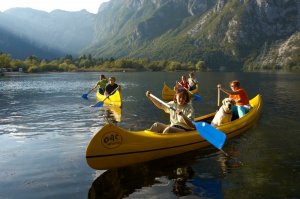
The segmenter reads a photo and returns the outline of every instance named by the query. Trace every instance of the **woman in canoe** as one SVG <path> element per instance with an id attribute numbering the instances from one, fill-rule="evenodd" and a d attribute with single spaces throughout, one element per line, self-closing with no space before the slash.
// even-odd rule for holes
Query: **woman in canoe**
<path id="1" fill-rule="evenodd" d="M 180 90 L 180 88 L 176 90 L 173 101 L 168 102 L 169 105 L 175 109 L 177 110 L 175 111 L 174 111 L 165 106 L 158 101 L 149 94 L 152 94 L 148 91 L 146 92 L 146 96 L 159 108 L 163 110 L 167 113 L 170 113 L 170 125 L 168 125 L 161 123 L 157 122 L 153 124 L 149 130 L 154 132 L 163 133 L 171 133 L 194 130 L 195 128 L 192 122 L 190 122 L 194 120 L 194 110 L 192 104 L 188 102 L 190 102 L 190 98 L 187 90 L 182 88 Z"/>
<path id="2" fill-rule="evenodd" d="M 243 117 L 249 111 L 251 107 L 249 104 L 249 99 L 246 91 L 240 86 L 240 82 L 236 80 L 233 81 L 229 83 L 232 91 L 229 91 L 222 88 L 221 85 L 218 85 L 221 91 L 229 95 L 229 98 L 232 98 L 235 102 L 236 104 L 233 106 L 232 111 L 234 115 L 238 115 L 239 118 Z"/>
<path id="3" fill-rule="evenodd" d="M 188 80 L 189 88 L 190 91 L 196 89 L 196 84 L 198 84 L 198 82 L 196 78 L 195 79 L 194 74 L 195 73 L 191 72 L 190 71 Z"/>

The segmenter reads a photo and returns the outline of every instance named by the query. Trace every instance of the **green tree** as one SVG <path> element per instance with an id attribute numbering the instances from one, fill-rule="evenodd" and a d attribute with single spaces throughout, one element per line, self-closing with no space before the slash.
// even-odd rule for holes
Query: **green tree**
<path id="1" fill-rule="evenodd" d="M 195 68 L 197 70 L 203 71 L 204 69 L 205 62 L 200 60 L 196 63 Z"/>
<path id="2" fill-rule="evenodd" d="M 2 67 L 6 68 L 11 66 L 11 60 L 12 60 L 9 54 L 0 53 L 0 67 Z"/>

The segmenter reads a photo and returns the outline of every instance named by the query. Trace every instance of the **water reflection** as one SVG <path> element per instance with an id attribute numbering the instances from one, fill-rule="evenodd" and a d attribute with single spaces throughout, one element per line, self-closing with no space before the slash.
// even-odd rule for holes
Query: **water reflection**
<path id="1" fill-rule="evenodd" d="M 153 164 L 140 164 L 134 166 L 126 167 L 113 170 L 109 170 L 105 172 L 96 179 L 93 183 L 89 191 L 88 198 L 91 199 L 103 198 L 107 199 L 130 198 L 141 198 L 137 196 L 140 195 L 158 195 L 167 190 L 168 194 L 180 196 L 187 195 L 191 193 L 190 188 L 186 186 L 186 182 L 190 176 L 187 171 L 191 171 L 193 170 L 184 167 L 178 168 L 170 167 L 172 168 L 162 168 Z"/>
<path id="2" fill-rule="evenodd" d="M 239 159 L 240 152 L 238 147 L 233 143 L 229 143 L 226 147 L 226 152 L 228 153 L 228 157 L 224 154 L 222 152 L 218 158 L 218 161 L 222 170 L 224 175 L 225 175 L 230 172 L 231 172 L 231 170 L 240 168 L 243 164 Z"/>
<path id="3" fill-rule="evenodd" d="M 120 122 L 121 122 L 122 109 L 120 107 L 110 106 L 104 106 L 104 115 L 103 115 L 105 120 L 107 121 L 105 122 L 116 124 Z"/>
<path id="4" fill-rule="evenodd" d="M 93 183 L 90 188 L 88 195 L 88 199 L 94 199 L 103 198 L 107 199 L 130 198 L 175 198 L 187 196 L 203 197 L 208 198 L 223 198 L 222 189 L 222 165 L 217 159 L 222 155 L 218 154 L 208 157 L 205 155 L 199 160 L 199 151 L 194 152 L 169 158 L 166 158 L 145 163 L 138 164 L 127 167 L 106 171 L 99 176 Z M 220 172 L 215 173 L 217 167 Z M 226 168 L 226 158 L 224 164 Z M 193 167 L 189 165 L 194 165 Z"/>
<path id="5" fill-rule="evenodd" d="M 180 167 L 175 170 L 176 173 L 174 181 L 173 190 L 172 190 L 175 195 L 180 196 L 184 196 L 189 195 L 192 193 L 192 189 L 191 188 L 187 186 L 187 183 L 188 179 L 192 178 L 194 174 L 192 167 L 188 166 L 186 167 Z"/>

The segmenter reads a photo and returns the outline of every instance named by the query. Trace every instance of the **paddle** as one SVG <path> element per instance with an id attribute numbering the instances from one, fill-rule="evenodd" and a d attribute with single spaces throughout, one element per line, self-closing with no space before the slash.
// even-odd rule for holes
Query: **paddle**
<path id="1" fill-rule="evenodd" d="M 107 96 L 102 100 L 104 101 L 100 101 L 98 102 L 94 105 L 91 107 L 102 107 L 104 103 L 105 100 L 109 98 L 109 96 L 110 96 L 117 90 L 118 90 L 119 86 L 117 87 L 116 88 L 116 89 L 115 89 Z"/>
<path id="2" fill-rule="evenodd" d="M 225 152 L 221 149 L 223 146 L 225 142 L 226 138 L 226 134 L 215 128 L 209 124 L 205 122 L 198 122 L 190 121 L 194 124 L 197 131 L 200 136 L 201 136 L 209 142 L 214 146 L 220 150 L 226 155 L 227 153 Z M 163 105 L 174 111 L 176 111 L 175 109 L 168 104 L 158 98 L 152 94 L 149 95 Z"/>
<path id="3" fill-rule="evenodd" d="M 218 99 L 217 104 L 219 110 L 220 107 L 220 91 L 221 85 L 219 84 L 217 85 L 218 93 Z"/>
<path id="4" fill-rule="evenodd" d="M 193 95 L 194 99 L 194 101 L 200 101 L 201 100 L 201 96 L 193 93 L 187 89 L 188 92 L 192 95 Z"/>
<path id="5" fill-rule="evenodd" d="M 81 96 L 83 98 L 87 100 L 88 98 L 88 94 L 94 89 L 91 89 L 91 90 Z"/>

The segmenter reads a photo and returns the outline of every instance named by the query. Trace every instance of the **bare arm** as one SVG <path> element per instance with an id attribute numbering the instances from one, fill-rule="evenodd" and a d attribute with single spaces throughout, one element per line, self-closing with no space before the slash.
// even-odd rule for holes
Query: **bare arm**
<path id="1" fill-rule="evenodd" d="M 169 108 L 165 106 L 161 103 L 152 97 L 151 96 L 150 94 L 152 93 L 149 91 L 148 92 L 147 90 L 146 95 L 154 104 L 154 105 L 160 109 L 164 110 L 166 113 L 169 113 Z"/>
<path id="2" fill-rule="evenodd" d="M 219 83 L 218 88 L 220 88 L 220 90 L 228 95 L 235 95 L 239 94 L 239 91 L 230 91 L 222 88 L 220 84 Z"/>

